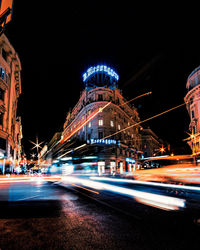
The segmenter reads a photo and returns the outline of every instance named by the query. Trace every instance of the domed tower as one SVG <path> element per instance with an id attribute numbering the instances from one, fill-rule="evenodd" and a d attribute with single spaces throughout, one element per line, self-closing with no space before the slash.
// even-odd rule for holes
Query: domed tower
<path id="1" fill-rule="evenodd" d="M 119 79 L 119 75 L 111 68 L 105 65 L 96 65 L 98 66 L 93 66 L 87 69 L 87 70 L 83 75 L 83 82 L 84 82 L 86 87 L 93 87 L 91 88 L 98 87 L 103 87 L 114 88 L 114 87 Z"/>
<path id="2" fill-rule="evenodd" d="M 191 133 L 190 139 L 188 142 L 192 150 L 193 154 L 199 154 L 200 152 L 200 66 L 193 70 L 192 72 L 189 76 L 187 80 L 186 89 L 187 87 L 187 93 L 184 99 L 186 103 L 186 105 L 190 118 L 190 122 L 189 129 Z"/>

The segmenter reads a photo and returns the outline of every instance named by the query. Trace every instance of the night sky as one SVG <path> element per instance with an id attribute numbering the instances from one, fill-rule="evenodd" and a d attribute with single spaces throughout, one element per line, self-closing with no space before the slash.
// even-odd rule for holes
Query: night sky
<path id="1" fill-rule="evenodd" d="M 29 140 L 35 141 L 37 135 L 40 141 L 48 142 L 56 131 L 61 131 L 68 111 L 76 104 L 84 87 L 81 77 L 83 72 L 89 67 L 100 63 L 104 63 L 114 68 L 120 76 L 119 87 L 122 91 L 125 98 L 131 99 L 148 91 L 152 91 L 152 95 L 141 98 L 134 102 L 142 120 L 182 103 L 186 92 L 186 81 L 188 76 L 194 68 L 200 65 L 199 21 L 195 19 L 195 6 L 178 6 L 161 4 L 154 6 L 141 1 L 140 5 L 133 1 L 68 1 L 64 5 L 64 1 L 59 5 L 60 1 L 53 1 L 48 5 L 44 3 L 32 4 L 22 0 L 14 0 L 12 23 L 8 24 L 5 33 L 20 57 L 22 68 L 22 94 L 19 101 L 18 114 L 22 116 L 23 134 L 23 144 L 28 155 L 32 146 Z M 150 126 L 158 136 L 169 143 L 174 152 L 181 153 L 187 153 L 189 148 L 182 140 L 187 137 L 189 118 L 185 106 L 142 125 L 146 127 Z"/>

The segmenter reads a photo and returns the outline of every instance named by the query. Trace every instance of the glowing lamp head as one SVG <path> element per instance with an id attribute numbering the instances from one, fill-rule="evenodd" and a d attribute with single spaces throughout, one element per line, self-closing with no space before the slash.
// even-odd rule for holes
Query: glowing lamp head
<path id="1" fill-rule="evenodd" d="M 195 136 L 193 135 L 195 134 L 191 134 L 190 137 L 192 139 L 194 139 Z"/>

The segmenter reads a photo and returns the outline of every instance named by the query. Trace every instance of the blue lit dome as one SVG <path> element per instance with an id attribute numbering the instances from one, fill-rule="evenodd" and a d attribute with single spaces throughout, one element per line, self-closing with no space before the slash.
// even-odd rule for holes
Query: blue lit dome
<path id="1" fill-rule="evenodd" d="M 200 84 L 200 66 L 198 67 L 194 70 L 192 72 L 188 77 L 186 87 L 188 90 L 189 91 L 195 87 Z"/>
<path id="2" fill-rule="evenodd" d="M 97 65 L 89 68 L 87 70 L 82 76 L 83 78 L 83 82 L 84 82 L 86 86 L 95 87 L 111 87 L 115 85 L 118 81 L 119 79 L 119 75 L 110 67 L 106 65 Z"/>

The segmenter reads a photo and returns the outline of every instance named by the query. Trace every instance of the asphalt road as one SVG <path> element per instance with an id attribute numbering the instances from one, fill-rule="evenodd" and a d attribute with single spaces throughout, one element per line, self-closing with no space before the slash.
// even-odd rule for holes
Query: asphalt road
<path id="1" fill-rule="evenodd" d="M 179 211 L 165 211 L 138 203 L 132 198 L 110 192 L 104 191 L 97 193 L 93 193 L 74 185 L 69 185 L 65 188 L 50 182 L 36 182 L 6 183 L 0 183 L 0 249 L 107 249 L 199 249 L 200 243 L 200 229 L 199 225 L 193 222 L 194 217 L 198 216 L 198 211 L 194 212 L 195 216 L 191 212 Z"/>

